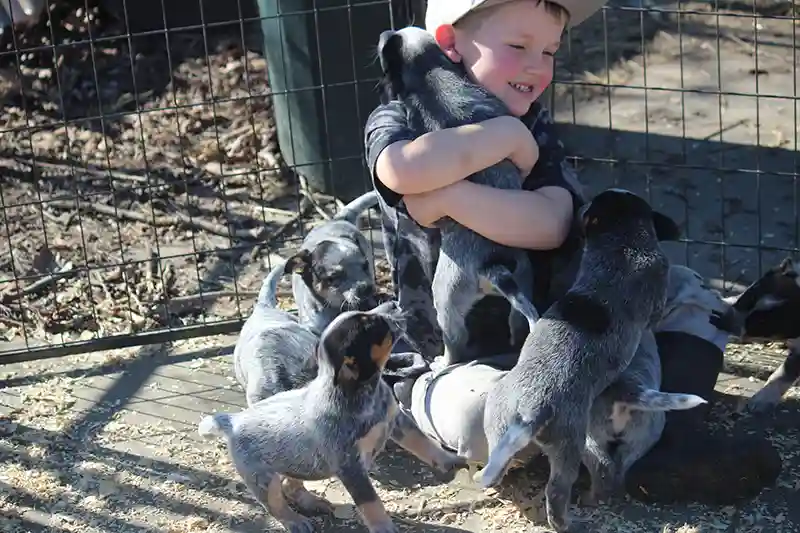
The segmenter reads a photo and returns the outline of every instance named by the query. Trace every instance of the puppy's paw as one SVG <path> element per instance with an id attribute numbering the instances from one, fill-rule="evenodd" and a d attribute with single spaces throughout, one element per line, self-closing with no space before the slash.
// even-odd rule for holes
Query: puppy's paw
<path id="1" fill-rule="evenodd" d="M 547 521 L 550 527 L 557 533 L 574 533 L 574 528 L 573 530 L 574 525 L 572 521 L 569 516 L 558 517 L 548 514 Z"/>
<path id="2" fill-rule="evenodd" d="M 571 513 L 567 513 L 565 516 L 557 520 L 555 520 L 548 516 L 548 523 L 551 528 L 558 533 L 592 533 L 596 530 L 591 522 L 584 518 L 575 517 Z"/>
<path id="3" fill-rule="evenodd" d="M 783 397 L 783 391 L 778 389 L 777 387 L 771 387 L 767 385 L 760 390 L 751 398 L 747 401 L 744 407 L 744 411 L 753 414 L 762 414 L 772 410 L 780 403 Z"/>
<path id="4" fill-rule="evenodd" d="M 282 522 L 282 524 L 288 533 L 314 533 L 316 529 L 313 521 L 309 518 L 304 517 L 290 522 Z"/>
<path id="5" fill-rule="evenodd" d="M 469 469 L 470 467 L 467 459 L 456 454 L 443 450 L 440 455 L 435 464 L 435 468 L 444 474 L 454 473 L 462 469 Z"/>
<path id="6" fill-rule="evenodd" d="M 335 506 L 324 498 L 316 495 L 310 492 L 305 492 L 293 500 L 293 503 L 297 506 L 299 510 L 305 514 L 331 514 L 335 511 Z"/>
<path id="7" fill-rule="evenodd" d="M 735 336 L 740 337 L 744 335 L 745 331 L 745 316 L 732 308 L 728 308 L 725 312 L 713 310 L 709 317 L 709 321 L 713 326 L 722 331 L 730 333 Z"/>
<path id="8" fill-rule="evenodd" d="M 399 529 L 397 527 L 392 521 L 389 521 L 378 524 L 373 525 L 368 527 L 368 531 L 371 533 L 399 533 Z"/>

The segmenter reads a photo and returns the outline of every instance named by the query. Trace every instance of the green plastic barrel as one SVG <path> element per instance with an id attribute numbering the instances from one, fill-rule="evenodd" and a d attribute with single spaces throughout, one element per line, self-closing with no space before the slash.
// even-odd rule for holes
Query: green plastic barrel
<path id="1" fill-rule="evenodd" d="M 368 189 L 369 181 L 363 159 L 363 127 L 368 115 L 379 102 L 376 81 L 380 74 L 375 57 L 375 49 L 380 31 L 422 21 L 421 1 L 331 0 L 257 0 L 261 23 L 279 145 L 285 162 L 308 180 L 309 185 L 316 190 L 349 200 Z"/>

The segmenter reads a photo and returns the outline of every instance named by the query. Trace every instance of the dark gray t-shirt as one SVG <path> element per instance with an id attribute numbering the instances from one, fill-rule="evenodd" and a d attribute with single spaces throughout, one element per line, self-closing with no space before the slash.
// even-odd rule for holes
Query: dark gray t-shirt
<path id="1" fill-rule="evenodd" d="M 408 214 L 401 195 L 387 188 L 375 173 L 375 164 L 381 151 L 394 142 L 412 140 L 417 136 L 408 128 L 406 109 L 401 101 L 392 101 L 377 107 L 370 115 L 365 126 L 365 142 L 366 160 L 374 186 L 380 197 L 382 231 L 387 257 L 392 269 L 393 289 L 402 309 L 409 314 L 408 329 L 410 349 L 418 352 L 429 361 L 443 352 L 441 333 L 436 323 L 436 315 L 432 304 L 431 286 L 440 245 L 439 230 L 420 226 Z M 566 161 L 564 147 L 557 137 L 554 124 L 548 111 L 536 101 L 529 112 L 520 119 L 527 125 L 539 147 L 540 155 L 538 162 L 523 183 L 523 190 L 534 190 L 548 186 L 562 187 L 572 193 L 575 210 L 582 204 L 584 199 L 575 171 Z M 507 304 L 503 298 L 485 298 L 468 318 L 471 343 L 479 343 L 488 354 L 508 351 Z M 580 246 L 580 236 L 574 230 L 561 248 L 551 251 L 528 251 L 534 266 L 536 292 L 533 302 L 542 313 L 552 300 L 552 277 L 550 273 L 556 263 L 571 262 L 572 252 Z"/>

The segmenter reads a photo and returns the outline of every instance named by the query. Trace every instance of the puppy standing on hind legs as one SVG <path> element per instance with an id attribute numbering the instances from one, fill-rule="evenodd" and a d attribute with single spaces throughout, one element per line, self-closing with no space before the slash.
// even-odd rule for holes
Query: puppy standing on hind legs
<path id="1" fill-rule="evenodd" d="M 583 461 L 590 474 L 591 490 L 581 498 L 581 505 L 592 505 L 620 494 L 624 488 L 625 476 L 630 467 L 643 456 L 658 442 L 665 425 L 665 411 L 690 409 L 707 402 L 697 395 L 660 392 L 661 370 L 658 348 L 652 331 L 645 330 L 633 359 L 616 381 L 599 395 L 592 404 Z"/>
<path id="2" fill-rule="evenodd" d="M 450 219 L 437 225 L 442 231 L 440 252 L 432 282 L 433 302 L 445 344 L 444 364 L 449 365 L 474 359 L 476 355 L 467 351 L 468 336 L 465 317 L 480 297 L 480 277 L 487 279 L 512 305 L 509 321 L 512 344 L 517 344 L 540 316 L 532 303 L 533 285 L 533 272 L 527 252 L 498 244 Z M 504 103 L 481 86 L 470 82 L 465 73 L 446 56 L 430 33 L 420 28 L 407 27 L 400 30 L 382 32 L 378 47 L 378 54 L 385 79 L 384 88 L 393 97 L 401 98 L 407 110 L 409 127 L 418 135 L 430 132 L 483 121 L 510 114 Z M 519 169 L 509 160 L 504 160 L 467 178 L 471 181 L 503 189 L 522 189 Z"/>
<path id="3" fill-rule="evenodd" d="M 678 239 L 679 229 L 672 219 L 654 211 L 645 200 L 629 191 L 610 189 L 600 193 L 583 207 L 580 214 L 585 240 L 577 279 L 566 295 L 554 303 L 535 325 L 525 342 L 518 362 L 487 395 L 484 423 L 490 454 L 486 467 L 475 476 L 484 488 L 500 482 L 511 459 L 534 441 L 547 456 L 550 464 L 550 476 L 545 489 L 547 521 L 558 532 L 570 531 L 568 511 L 573 485 L 578 476 L 593 402 L 610 385 L 616 381 L 632 360 L 644 332 L 660 319 L 666 301 L 669 261 L 657 241 Z"/>
<path id="4" fill-rule="evenodd" d="M 288 508 L 286 498 L 292 496 L 295 504 L 307 513 L 330 508 L 330 504 L 303 489 L 303 481 L 338 477 L 354 501 L 371 533 L 388 533 L 397 531 L 369 479 L 369 469 L 389 438 L 428 464 L 444 472 L 467 466 L 464 460 L 449 452 L 423 434 L 409 416 L 399 409 L 391 389 L 380 377 L 398 332 L 399 308 L 392 300 L 368 312 L 348 311 L 336 317 L 322 333 L 316 352 L 318 375 L 306 386 L 276 394 L 239 413 L 207 416 L 199 425 L 200 435 L 222 434 L 226 437 L 233 464 L 249 489 L 267 511 L 291 533 L 308 533 L 315 530 L 309 518 Z"/>

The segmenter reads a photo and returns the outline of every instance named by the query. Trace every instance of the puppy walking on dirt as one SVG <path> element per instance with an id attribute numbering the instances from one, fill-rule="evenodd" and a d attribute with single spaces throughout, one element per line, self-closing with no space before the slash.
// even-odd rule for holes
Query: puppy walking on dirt
<path id="1" fill-rule="evenodd" d="M 611 189 L 600 193 L 582 208 L 580 215 L 585 236 L 584 250 L 577 279 L 566 295 L 558 300 L 536 324 L 526 340 L 517 364 L 487 395 L 484 423 L 490 454 L 487 466 L 475 476 L 483 487 L 495 485 L 501 480 L 511 459 L 531 443 L 537 443 L 550 460 L 550 476 L 545 491 L 548 523 L 558 532 L 569 531 L 568 507 L 573 485 L 578 476 L 592 405 L 599 394 L 615 381 L 631 362 L 644 331 L 659 320 L 666 302 L 669 262 L 657 241 L 678 239 L 680 230 L 671 219 L 653 210 L 645 200 L 629 191 Z"/>
<path id="2" fill-rule="evenodd" d="M 501 245 L 450 219 L 444 219 L 436 225 L 441 229 L 441 249 L 432 282 L 433 302 L 445 344 L 445 366 L 475 359 L 467 350 L 469 336 L 466 326 L 466 318 L 476 301 L 481 298 L 480 277 L 487 279 L 512 305 L 509 321 L 512 344 L 517 344 L 540 316 L 531 301 L 534 277 L 530 261 L 525 251 Z M 408 111 L 408 126 L 418 135 L 479 122 L 511 114 L 503 101 L 479 85 L 472 83 L 444 53 L 431 33 L 417 27 L 407 27 L 397 31 L 386 31 L 381 34 L 378 51 L 386 89 L 391 98 L 400 98 Z M 469 176 L 469 181 L 502 189 L 522 190 L 520 171 L 511 160 L 507 159 Z"/>
<path id="3" fill-rule="evenodd" d="M 367 209 L 376 205 L 378 201 L 377 193 L 369 191 L 349 203 L 332 219 L 312 229 L 305 238 L 299 251 L 287 259 L 285 273 L 292 273 L 292 290 L 298 309 L 299 320 L 318 334 L 340 313 L 347 310 L 369 310 L 377 305 L 374 269 L 368 241 L 356 225 L 359 215 Z"/>
<path id="4" fill-rule="evenodd" d="M 430 465 L 445 473 L 465 466 L 465 462 L 425 436 L 409 416 L 399 409 L 390 388 L 380 377 L 399 329 L 399 309 L 393 300 L 368 312 L 348 311 L 336 317 L 323 332 L 316 351 L 318 374 L 307 386 L 277 394 L 239 413 L 207 416 L 199 425 L 200 435 L 225 435 L 234 466 L 248 488 L 265 509 L 291 533 L 309 533 L 314 531 L 313 521 L 288 506 L 287 499 L 306 514 L 330 510 L 332 504 L 304 489 L 303 481 L 327 479 L 336 476 L 350 494 L 370 532 L 387 533 L 397 531 L 371 483 L 368 472 L 389 438 Z"/>

